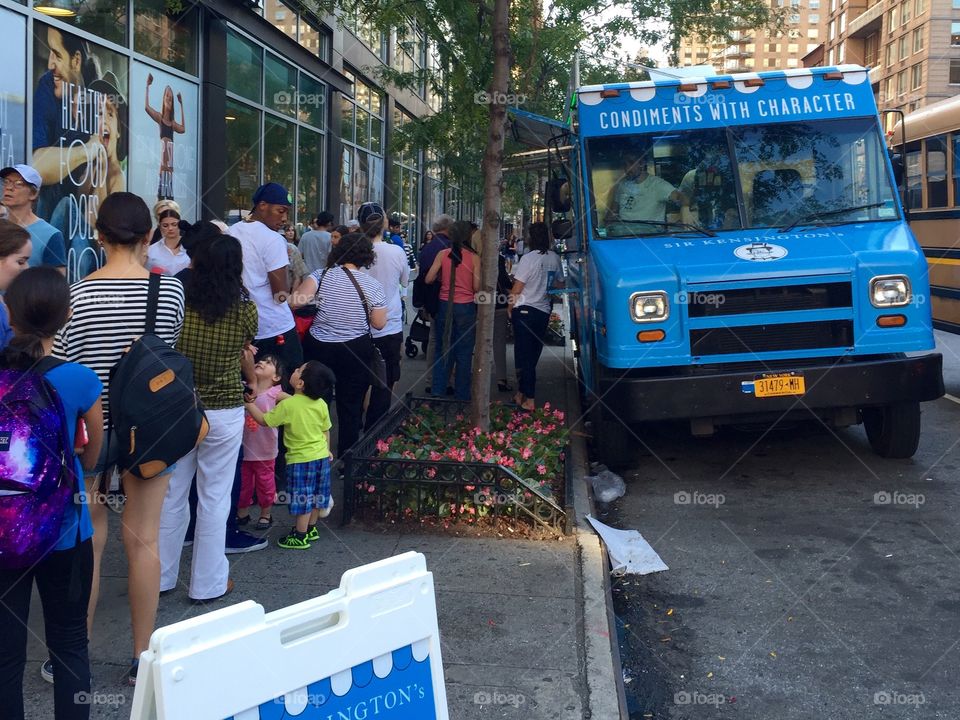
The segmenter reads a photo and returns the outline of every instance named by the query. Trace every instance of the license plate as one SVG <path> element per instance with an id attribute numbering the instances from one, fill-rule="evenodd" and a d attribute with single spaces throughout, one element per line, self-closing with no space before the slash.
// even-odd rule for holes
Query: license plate
<path id="1" fill-rule="evenodd" d="M 757 378 L 754 382 L 754 388 L 755 396 L 759 398 L 803 395 L 805 391 L 805 381 L 803 376 L 799 374 L 777 374 L 773 375 L 764 375 Z"/>

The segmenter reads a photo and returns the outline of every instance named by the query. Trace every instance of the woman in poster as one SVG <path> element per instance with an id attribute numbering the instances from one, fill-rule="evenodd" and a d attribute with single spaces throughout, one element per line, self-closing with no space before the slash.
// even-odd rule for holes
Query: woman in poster
<path id="1" fill-rule="evenodd" d="M 150 106 L 150 87 L 153 82 L 153 75 L 148 73 L 146 82 L 145 111 L 159 126 L 161 145 L 161 161 L 159 173 L 157 200 L 174 199 L 173 188 L 173 161 L 174 133 L 185 134 L 185 115 L 182 94 L 178 91 L 176 98 L 180 107 L 181 122 L 177 123 L 174 116 L 174 95 L 172 87 L 168 85 L 164 88 L 160 112 Z"/>

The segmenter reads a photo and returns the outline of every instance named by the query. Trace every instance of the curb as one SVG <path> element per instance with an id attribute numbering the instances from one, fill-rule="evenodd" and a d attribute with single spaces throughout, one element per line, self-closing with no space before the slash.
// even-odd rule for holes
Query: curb
<path id="1" fill-rule="evenodd" d="M 574 531 L 580 556 L 579 571 L 581 584 L 578 595 L 583 605 L 582 645 L 584 652 L 588 714 L 584 717 L 606 720 L 629 720 L 622 677 L 609 571 L 609 561 L 605 547 L 586 519 L 587 514 L 593 514 L 593 500 L 583 479 L 589 467 L 585 438 L 581 435 L 571 435 L 570 443 L 573 484 L 573 502 L 575 518 Z M 567 406 L 570 418 L 581 417 L 582 412 L 577 384 L 568 379 L 565 383 Z"/>

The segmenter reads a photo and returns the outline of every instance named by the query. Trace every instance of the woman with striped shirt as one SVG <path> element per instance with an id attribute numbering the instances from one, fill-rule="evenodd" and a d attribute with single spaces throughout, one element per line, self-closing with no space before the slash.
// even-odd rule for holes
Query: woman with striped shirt
<path id="1" fill-rule="evenodd" d="M 358 438 L 361 430 L 364 398 L 371 383 L 369 364 L 375 348 L 370 329 L 383 329 L 387 320 L 386 298 L 383 285 L 364 270 L 375 263 L 376 257 L 370 239 L 359 233 L 345 235 L 330 251 L 327 269 L 318 269 L 304 279 L 291 298 L 291 305 L 298 307 L 316 299 L 317 311 L 312 325 L 304 340 L 304 353 L 307 359 L 317 360 L 330 368 L 336 378 L 335 393 L 337 416 L 337 457 L 341 456 Z"/>
<path id="2" fill-rule="evenodd" d="M 85 365 L 95 371 L 103 385 L 105 399 L 109 398 L 110 371 L 133 341 L 145 332 L 149 272 L 142 266 L 152 227 L 149 209 L 138 196 L 127 192 L 116 192 L 107 197 L 99 208 L 96 229 L 107 261 L 101 268 L 71 286 L 72 315 L 56 338 L 54 352 L 58 357 Z M 122 535 L 128 561 L 128 588 L 133 634 L 133 659 L 145 650 L 154 627 L 159 596 L 160 572 L 158 545 L 160 514 L 170 477 L 169 473 L 146 480 L 124 472 L 123 484 L 127 499 L 123 514 Z M 86 479 L 87 494 L 94 499 L 90 507 L 94 530 L 94 575 L 88 615 L 88 627 L 91 631 L 98 596 L 100 564 L 107 536 L 106 506 L 100 499 L 111 468 L 116 462 L 117 441 L 105 442 L 100 461 Z M 171 345 L 175 345 L 181 330 L 184 314 L 184 290 L 179 280 L 164 275 L 161 280 L 155 327 L 155 334 Z M 104 402 L 104 429 L 109 428 L 109 402 Z M 129 678 L 131 685 L 136 681 L 136 669 L 134 661 Z"/>

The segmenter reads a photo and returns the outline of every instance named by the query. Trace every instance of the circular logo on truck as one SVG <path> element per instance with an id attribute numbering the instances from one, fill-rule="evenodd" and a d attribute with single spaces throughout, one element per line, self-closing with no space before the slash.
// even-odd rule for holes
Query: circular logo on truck
<path id="1" fill-rule="evenodd" d="M 735 249 L 734 254 L 741 259 L 751 261 L 771 261 L 780 259 L 786 256 L 789 252 L 783 246 L 762 242 L 739 246 Z"/>

